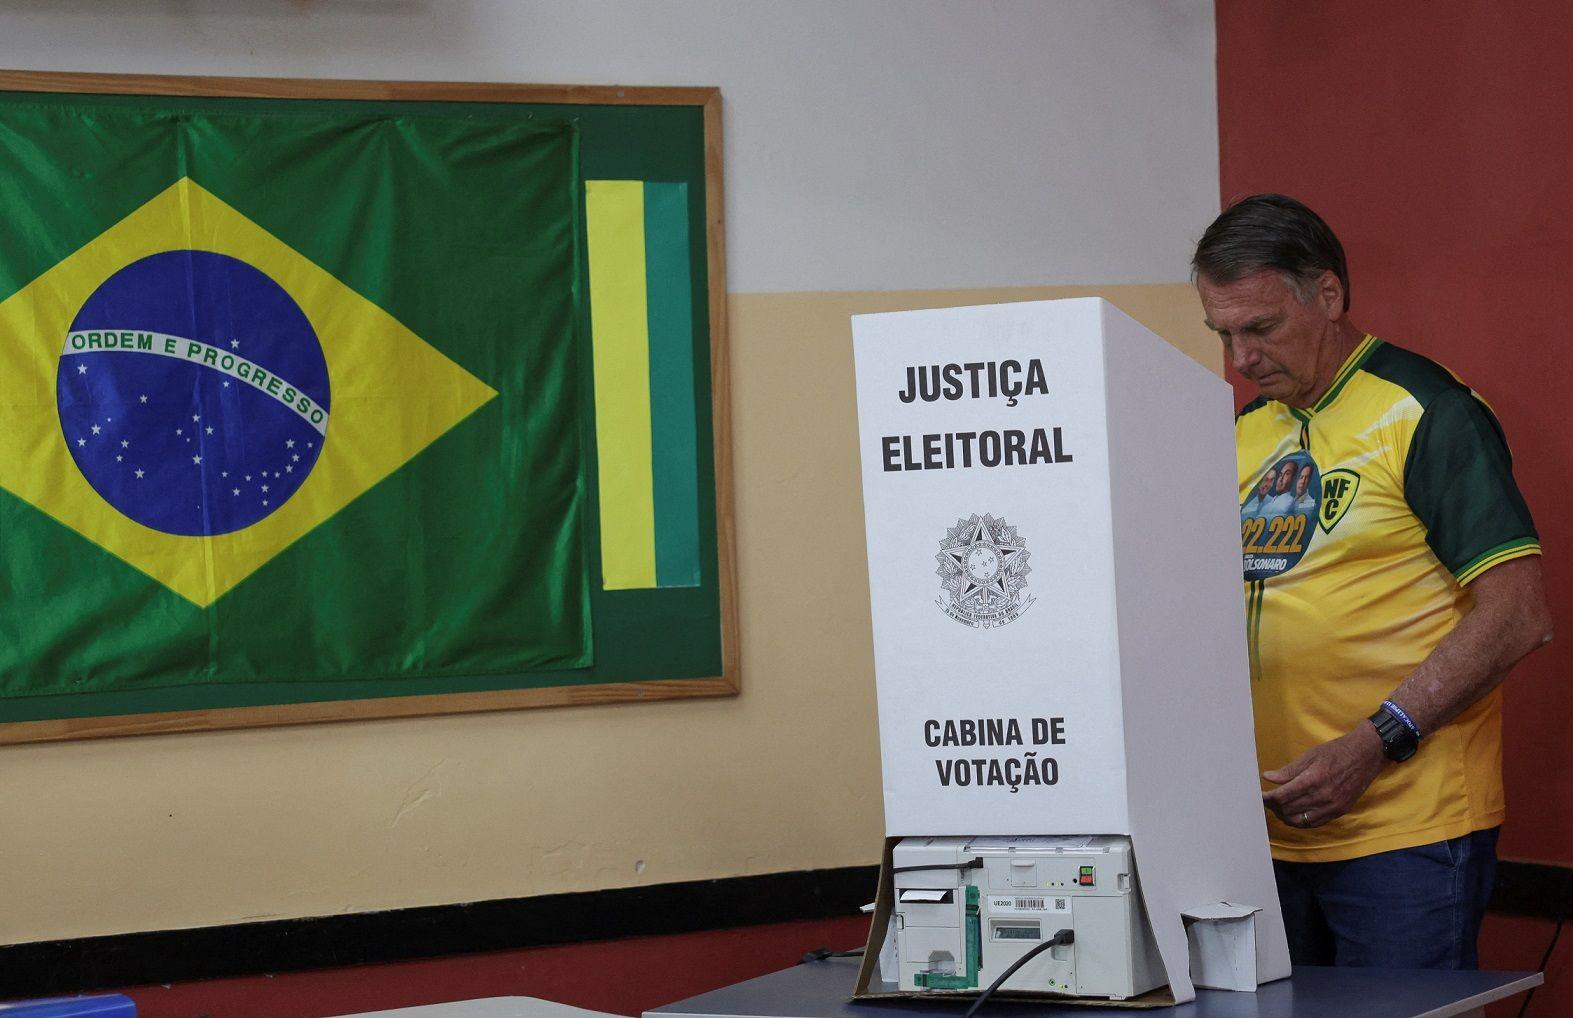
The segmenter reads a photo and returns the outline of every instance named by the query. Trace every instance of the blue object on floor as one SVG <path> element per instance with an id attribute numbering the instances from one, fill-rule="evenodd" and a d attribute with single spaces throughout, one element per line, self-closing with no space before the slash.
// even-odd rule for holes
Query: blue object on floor
<path id="1" fill-rule="evenodd" d="M 0 1018 L 136 1018 L 136 1007 L 131 998 L 118 994 L 68 998 L 60 997 L 10 1003 L 0 1003 Z"/>

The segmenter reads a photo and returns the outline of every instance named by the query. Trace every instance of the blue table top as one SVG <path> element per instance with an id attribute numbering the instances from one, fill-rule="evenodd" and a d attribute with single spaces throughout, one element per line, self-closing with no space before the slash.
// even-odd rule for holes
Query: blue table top
<path id="1" fill-rule="evenodd" d="M 1254 993 L 1200 990 L 1195 1001 L 1172 1007 L 1136 1010 L 1100 1008 L 1044 1002 L 1003 1001 L 985 1006 L 979 1014 L 999 1018 L 1093 1018 L 1120 1014 L 1178 1018 L 1447 1018 L 1529 989 L 1543 981 L 1535 972 L 1485 972 L 1299 967 L 1291 978 L 1265 984 Z M 689 1016 L 712 1018 L 936 1018 L 964 1013 L 968 1001 L 922 1002 L 896 1000 L 854 1003 L 849 1000 L 858 969 L 858 958 L 804 964 L 645 1012 L 647 1018 Z"/>
<path id="2" fill-rule="evenodd" d="M 38 1000 L 0 1003 L 0 1018 L 135 1018 L 136 1010 L 131 998 L 118 994 L 63 998 L 59 997 Z"/>

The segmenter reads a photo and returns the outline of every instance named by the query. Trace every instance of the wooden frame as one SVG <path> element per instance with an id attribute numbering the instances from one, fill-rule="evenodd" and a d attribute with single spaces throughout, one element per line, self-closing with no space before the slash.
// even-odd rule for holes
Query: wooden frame
<path id="1" fill-rule="evenodd" d="M 99 737 L 168 733 L 382 718 L 399 718 L 545 707 L 639 702 L 736 695 L 741 689 L 736 567 L 736 536 L 733 514 L 729 361 L 726 326 L 721 100 L 719 88 L 546 85 L 473 82 L 435 82 L 146 75 L 0 70 L 0 91 L 233 98 L 701 106 L 703 115 L 712 422 L 716 496 L 716 530 L 722 674 L 711 677 L 440 694 L 0 723 L 0 745 Z"/>

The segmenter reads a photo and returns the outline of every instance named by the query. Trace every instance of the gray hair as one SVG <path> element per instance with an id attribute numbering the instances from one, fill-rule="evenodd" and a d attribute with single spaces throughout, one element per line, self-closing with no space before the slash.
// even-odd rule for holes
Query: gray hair
<path id="1" fill-rule="evenodd" d="M 1343 310 L 1349 310 L 1350 292 L 1346 261 L 1342 245 L 1323 219 L 1304 204 L 1283 194 L 1256 194 L 1237 201 L 1216 218 L 1199 240 L 1192 262 L 1193 274 L 1224 285 L 1265 270 L 1279 273 L 1303 304 L 1311 299 L 1324 272 L 1332 271 L 1343 286 Z"/>

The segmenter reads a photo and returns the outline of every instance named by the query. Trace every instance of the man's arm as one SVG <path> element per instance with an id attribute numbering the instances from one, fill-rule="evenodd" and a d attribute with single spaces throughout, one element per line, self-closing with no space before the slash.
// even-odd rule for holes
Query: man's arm
<path id="1" fill-rule="evenodd" d="M 1431 734 L 1495 688 L 1518 661 L 1552 638 L 1552 621 L 1544 599 L 1540 556 L 1527 556 L 1494 566 L 1469 584 L 1475 603 L 1458 624 L 1388 698 L 1410 715 L 1423 734 Z M 1348 734 L 1310 749 L 1282 768 L 1264 773 L 1263 778 L 1279 786 L 1264 794 L 1263 801 L 1286 824 L 1296 827 L 1316 827 L 1338 818 L 1355 804 L 1386 763 L 1375 727 L 1362 718 Z"/>

